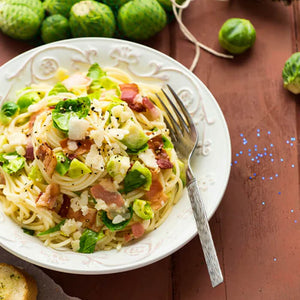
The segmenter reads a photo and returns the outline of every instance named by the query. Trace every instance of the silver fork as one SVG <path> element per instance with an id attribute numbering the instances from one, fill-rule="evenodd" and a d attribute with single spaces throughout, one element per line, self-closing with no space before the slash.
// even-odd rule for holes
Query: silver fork
<path id="1" fill-rule="evenodd" d="M 157 93 L 156 95 L 165 111 L 167 115 L 165 121 L 169 129 L 173 144 L 179 157 L 184 163 L 186 167 L 187 189 L 197 227 L 198 234 L 200 239 L 212 286 L 214 287 L 223 282 L 223 278 L 222 273 L 216 252 L 207 217 L 204 204 L 201 198 L 199 188 L 196 180 L 193 174 L 190 164 L 190 160 L 198 141 L 198 134 L 191 116 L 178 96 L 168 84 L 167 87 L 162 89 L 162 91 L 168 101 L 170 108 L 168 107 Z M 170 110 L 171 107 L 172 113 Z"/>

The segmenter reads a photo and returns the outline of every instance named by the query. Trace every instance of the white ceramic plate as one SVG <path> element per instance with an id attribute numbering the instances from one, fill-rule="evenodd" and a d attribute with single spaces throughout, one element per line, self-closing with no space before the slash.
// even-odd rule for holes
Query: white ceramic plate
<path id="1" fill-rule="evenodd" d="M 175 60 L 157 51 L 142 45 L 120 40 L 101 38 L 83 38 L 63 41 L 39 47 L 25 53 L 11 60 L 0 68 L 0 93 L 1 101 L 8 99 L 19 89 L 34 82 L 51 80 L 59 67 L 65 68 L 71 71 L 86 69 L 89 65 L 97 61 L 102 67 L 111 66 L 120 68 L 130 73 L 134 80 L 141 82 L 155 82 L 161 85 L 169 83 L 181 97 L 191 113 L 199 129 L 200 140 L 199 145 L 193 158 L 193 169 L 198 180 L 208 217 L 211 217 L 219 205 L 226 187 L 230 171 L 231 153 L 230 139 L 226 123 L 222 113 L 215 99 L 206 87 L 196 76 Z M 118 251 L 97 252 L 92 254 L 82 254 L 69 251 L 58 251 L 45 247 L 38 239 L 26 234 L 12 221 L 0 211 L 0 245 L 17 256 L 38 265 L 47 268 L 70 273 L 87 274 L 101 274 L 119 272 L 133 269 L 147 265 L 165 257 L 183 246 L 195 236 L 196 228 L 186 191 L 182 198 L 174 208 L 165 223 L 139 241 Z"/>

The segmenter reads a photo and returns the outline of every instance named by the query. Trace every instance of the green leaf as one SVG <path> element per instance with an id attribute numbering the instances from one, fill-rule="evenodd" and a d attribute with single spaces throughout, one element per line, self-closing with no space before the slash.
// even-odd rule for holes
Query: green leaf
<path id="1" fill-rule="evenodd" d="M 56 106 L 52 113 L 52 119 L 54 127 L 66 133 L 68 132 L 69 128 L 69 122 L 71 117 L 74 117 L 83 118 L 87 116 L 90 109 L 90 107 L 91 103 L 89 98 L 87 97 L 80 97 L 76 99 L 71 99 L 63 101 L 60 101 Z"/>
<path id="2" fill-rule="evenodd" d="M 97 80 L 104 76 L 106 76 L 106 72 L 101 69 L 98 63 L 93 63 L 95 64 L 91 65 L 88 71 L 87 76 L 88 77 L 94 80 Z"/>
<path id="3" fill-rule="evenodd" d="M 111 219 L 109 219 L 106 212 L 105 211 L 101 211 L 101 219 L 105 226 L 111 231 L 116 231 L 121 230 L 127 226 L 127 225 L 130 221 L 133 215 L 133 211 L 131 207 L 128 208 L 130 215 L 129 219 L 128 219 L 116 224 L 113 224 Z"/>
<path id="4" fill-rule="evenodd" d="M 44 231 L 39 233 L 38 236 L 46 235 L 60 230 L 61 226 L 64 225 L 64 224 L 66 220 L 65 218 L 64 220 L 63 220 L 59 223 L 53 227 L 48 229 L 49 230 Z"/>
<path id="5" fill-rule="evenodd" d="M 57 162 L 55 170 L 61 175 L 63 176 L 64 175 L 67 173 L 70 167 L 71 161 L 67 156 L 65 156 L 63 152 L 59 152 L 55 154 Z"/>
<path id="6" fill-rule="evenodd" d="M 43 176 L 40 170 L 37 165 L 34 165 L 31 169 L 28 175 L 29 178 L 33 181 L 39 183 L 45 183 L 45 181 Z"/>
<path id="7" fill-rule="evenodd" d="M 85 229 L 80 238 L 80 247 L 78 251 L 78 252 L 83 253 L 93 253 L 95 250 L 96 243 L 105 236 L 103 232 L 101 232 L 99 233 L 89 229 Z"/>
<path id="8" fill-rule="evenodd" d="M 15 173 L 20 170 L 25 166 L 25 163 L 26 159 L 22 156 L 21 156 L 16 152 L 5 154 L 7 153 L 1 153 L 0 156 L 0 161 L 2 164 L 2 168 L 6 173 L 11 174 Z"/>
<path id="9" fill-rule="evenodd" d="M 149 148 L 148 143 L 145 143 L 140 149 L 134 150 L 126 149 L 126 152 L 130 155 L 137 155 L 143 152 Z"/>
<path id="10" fill-rule="evenodd" d="M 59 82 L 55 84 L 53 88 L 52 88 L 48 94 L 49 96 L 56 95 L 60 93 L 65 93 L 69 92 L 68 89 L 61 83 Z"/>
<path id="11" fill-rule="evenodd" d="M 29 235 L 33 236 L 35 232 L 35 231 L 30 229 L 24 228 L 22 228 L 23 232 Z"/>

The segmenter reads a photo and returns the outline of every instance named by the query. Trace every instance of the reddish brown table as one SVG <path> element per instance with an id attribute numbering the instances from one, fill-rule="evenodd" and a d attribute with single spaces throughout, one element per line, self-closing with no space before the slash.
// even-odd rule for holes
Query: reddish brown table
<path id="1" fill-rule="evenodd" d="M 250 19 L 257 30 L 257 41 L 252 50 L 232 60 L 227 60 L 215 57 L 202 51 L 201 57 L 195 73 L 209 88 L 221 106 L 229 127 L 232 143 L 233 166 L 227 190 L 220 206 L 210 223 L 225 279 L 224 283 L 215 289 L 211 288 L 200 244 L 197 238 L 171 256 L 152 265 L 136 270 L 118 274 L 93 276 L 73 275 L 45 270 L 68 294 L 90 300 L 95 299 L 144 299 L 228 299 L 232 300 L 251 299 L 281 300 L 286 299 L 300 299 L 300 236 L 298 140 L 298 131 L 300 124 L 298 98 L 282 88 L 281 71 L 285 61 L 299 46 L 300 4 L 295 3 L 289 7 L 267 0 L 234 0 L 227 2 L 220 2 L 213 0 L 194 1 L 184 14 L 184 21 L 199 40 L 216 49 L 220 50 L 217 39 L 218 30 L 223 22 L 230 17 L 241 17 Z M 193 56 L 193 46 L 184 39 L 176 24 L 172 23 L 161 33 L 146 44 L 171 56 L 188 67 L 191 63 Z M 34 46 L 0 36 L 0 64 L 4 63 L 11 58 Z M 256 158 L 256 152 L 263 155 Z"/>

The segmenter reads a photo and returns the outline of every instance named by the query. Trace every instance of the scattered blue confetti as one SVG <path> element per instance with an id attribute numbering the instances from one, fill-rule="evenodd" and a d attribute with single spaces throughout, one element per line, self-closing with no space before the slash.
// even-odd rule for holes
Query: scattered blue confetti
<path id="1" fill-rule="evenodd" d="M 293 146 L 293 143 L 290 143 L 290 146 Z"/>
<path id="2" fill-rule="evenodd" d="M 274 155 L 271 153 L 268 155 L 271 157 Z"/>
<path id="3" fill-rule="evenodd" d="M 264 178 L 266 177 L 262 176 L 262 180 L 266 179 Z"/>
<path id="4" fill-rule="evenodd" d="M 278 195 L 281 195 L 281 192 L 278 192 Z"/>
<path id="5" fill-rule="evenodd" d="M 256 159 L 252 158 L 251 161 L 254 161 Z"/>
<path id="6" fill-rule="evenodd" d="M 257 129 L 257 132 L 260 132 L 260 129 Z"/>
<path id="7" fill-rule="evenodd" d="M 282 163 L 284 160 L 283 158 L 280 159 Z"/>
<path id="8" fill-rule="evenodd" d="M 240 135 L 242 138 L 244 136 L 242 132 Z"/>
<path id="9" fill-rule="evenodd" d="M 297 140 L 293 137 L 289 140 L 293 141 Z"/>
<path id="10" fill-rule="evenodd" d="M 257 163 L 260 163 L 260 160 L 257 160 Z"/>
<path id="11" fill-rule="evenodd" d="M 290 166 L 293 168 L 296 166 L 293 164 Z"/>
<path id="12" fill-rule="evenodd" d="M 297 223 L 299 221 L 295 220 L 294 219 L 294 223 Z"/>
<path id="13" fill-rule="evenodd" d="M 251 152 L 251 149 L 248 149 L 248 152 Z"/>
<path id="14" fill-rule="evenodd" d="M 254 145 L 254 148 L 257 148 L 257 145 Z"/>
<path id="15" fill-rule="evenodd" d="M 270 147 L 273 147 L 275 145 L 271 144 L 270 143 Z"/>
<path id="16" fill-rule="evenodd" d="M 267 148 L 265 146 L 264 151 L 267 151 Z"/>
<path id="17" fill-rule="evenodd" d="M 264 154 L 266 157 L 267 153 L 267 152 L 265 152 Z"/>
<path id="18" fill-rule="evenodd" d="M 271 131 L 266 132 L 270 135 L 271 133 Z"/>
<path id="19" fill-rule="evenodd" d="M 234 164 L 237 164 L 237 161 L 234 161 Z"/>
<path id="20" fill-rule="evenodd" d="M 240 151 L 240 154 L 243 154 L 243 151 Z"/>
<path id="21" fill-rule="evenodd" d="M 290 210 L 292 214 L 294 211 L 293 209 Z"/>
<path id="22" fill-rule="evenodd" d="M 250 177 L 249 175 L 249 179 L 252 179 L 251 175 Z"/>
<path id="23" fill-rule="evenodd" d="M 274 162 L 274 159 L 273 158 L 269 159 L 272 161 L 270 162 Z"/>
<path id="24" fill-rule="evenodd" d="M 257 136 L 260 137 L 260 135 L 261 134 L 257 133 Z"/>
<path id="25" fill-rule="evenodd" d="M 256 176 L 258 174 L 254 173 L 253 172 L 253 176 Z"/>
<path id="26" fill-rule="evenodd" d="M 276 172 L 275 177 L 278 177 L 278 174 Z"/>
<path id="27" fill-rule="evenodd" d="M 251 156 L 253 154 L 249 153 L 248 152 L 248 156 Z"/>
<path id="28" fill-rule="evenodd" d="M 273 180 L 273 177 L 271 175 L 270 180 Z"/>
<path id="29" fill-rule="evenodd" d="M 265 205 L 265 202 L 262 202 L 262 205 Z"/>
<path id="30" fill-rule="evenodd" d="M 273 260 L 275 263 L 277 260 L 277 258 L 274 257 Z"/>
<path id="31" fill-rule="evenodd" d="M 239 155 L 237 152 L 236 154 L 237 158 Z"/>
<path id="32" fill-rule="evenodd" d="M 291 142 L 288 140 L 285 142 L 288 144 Z"/>

